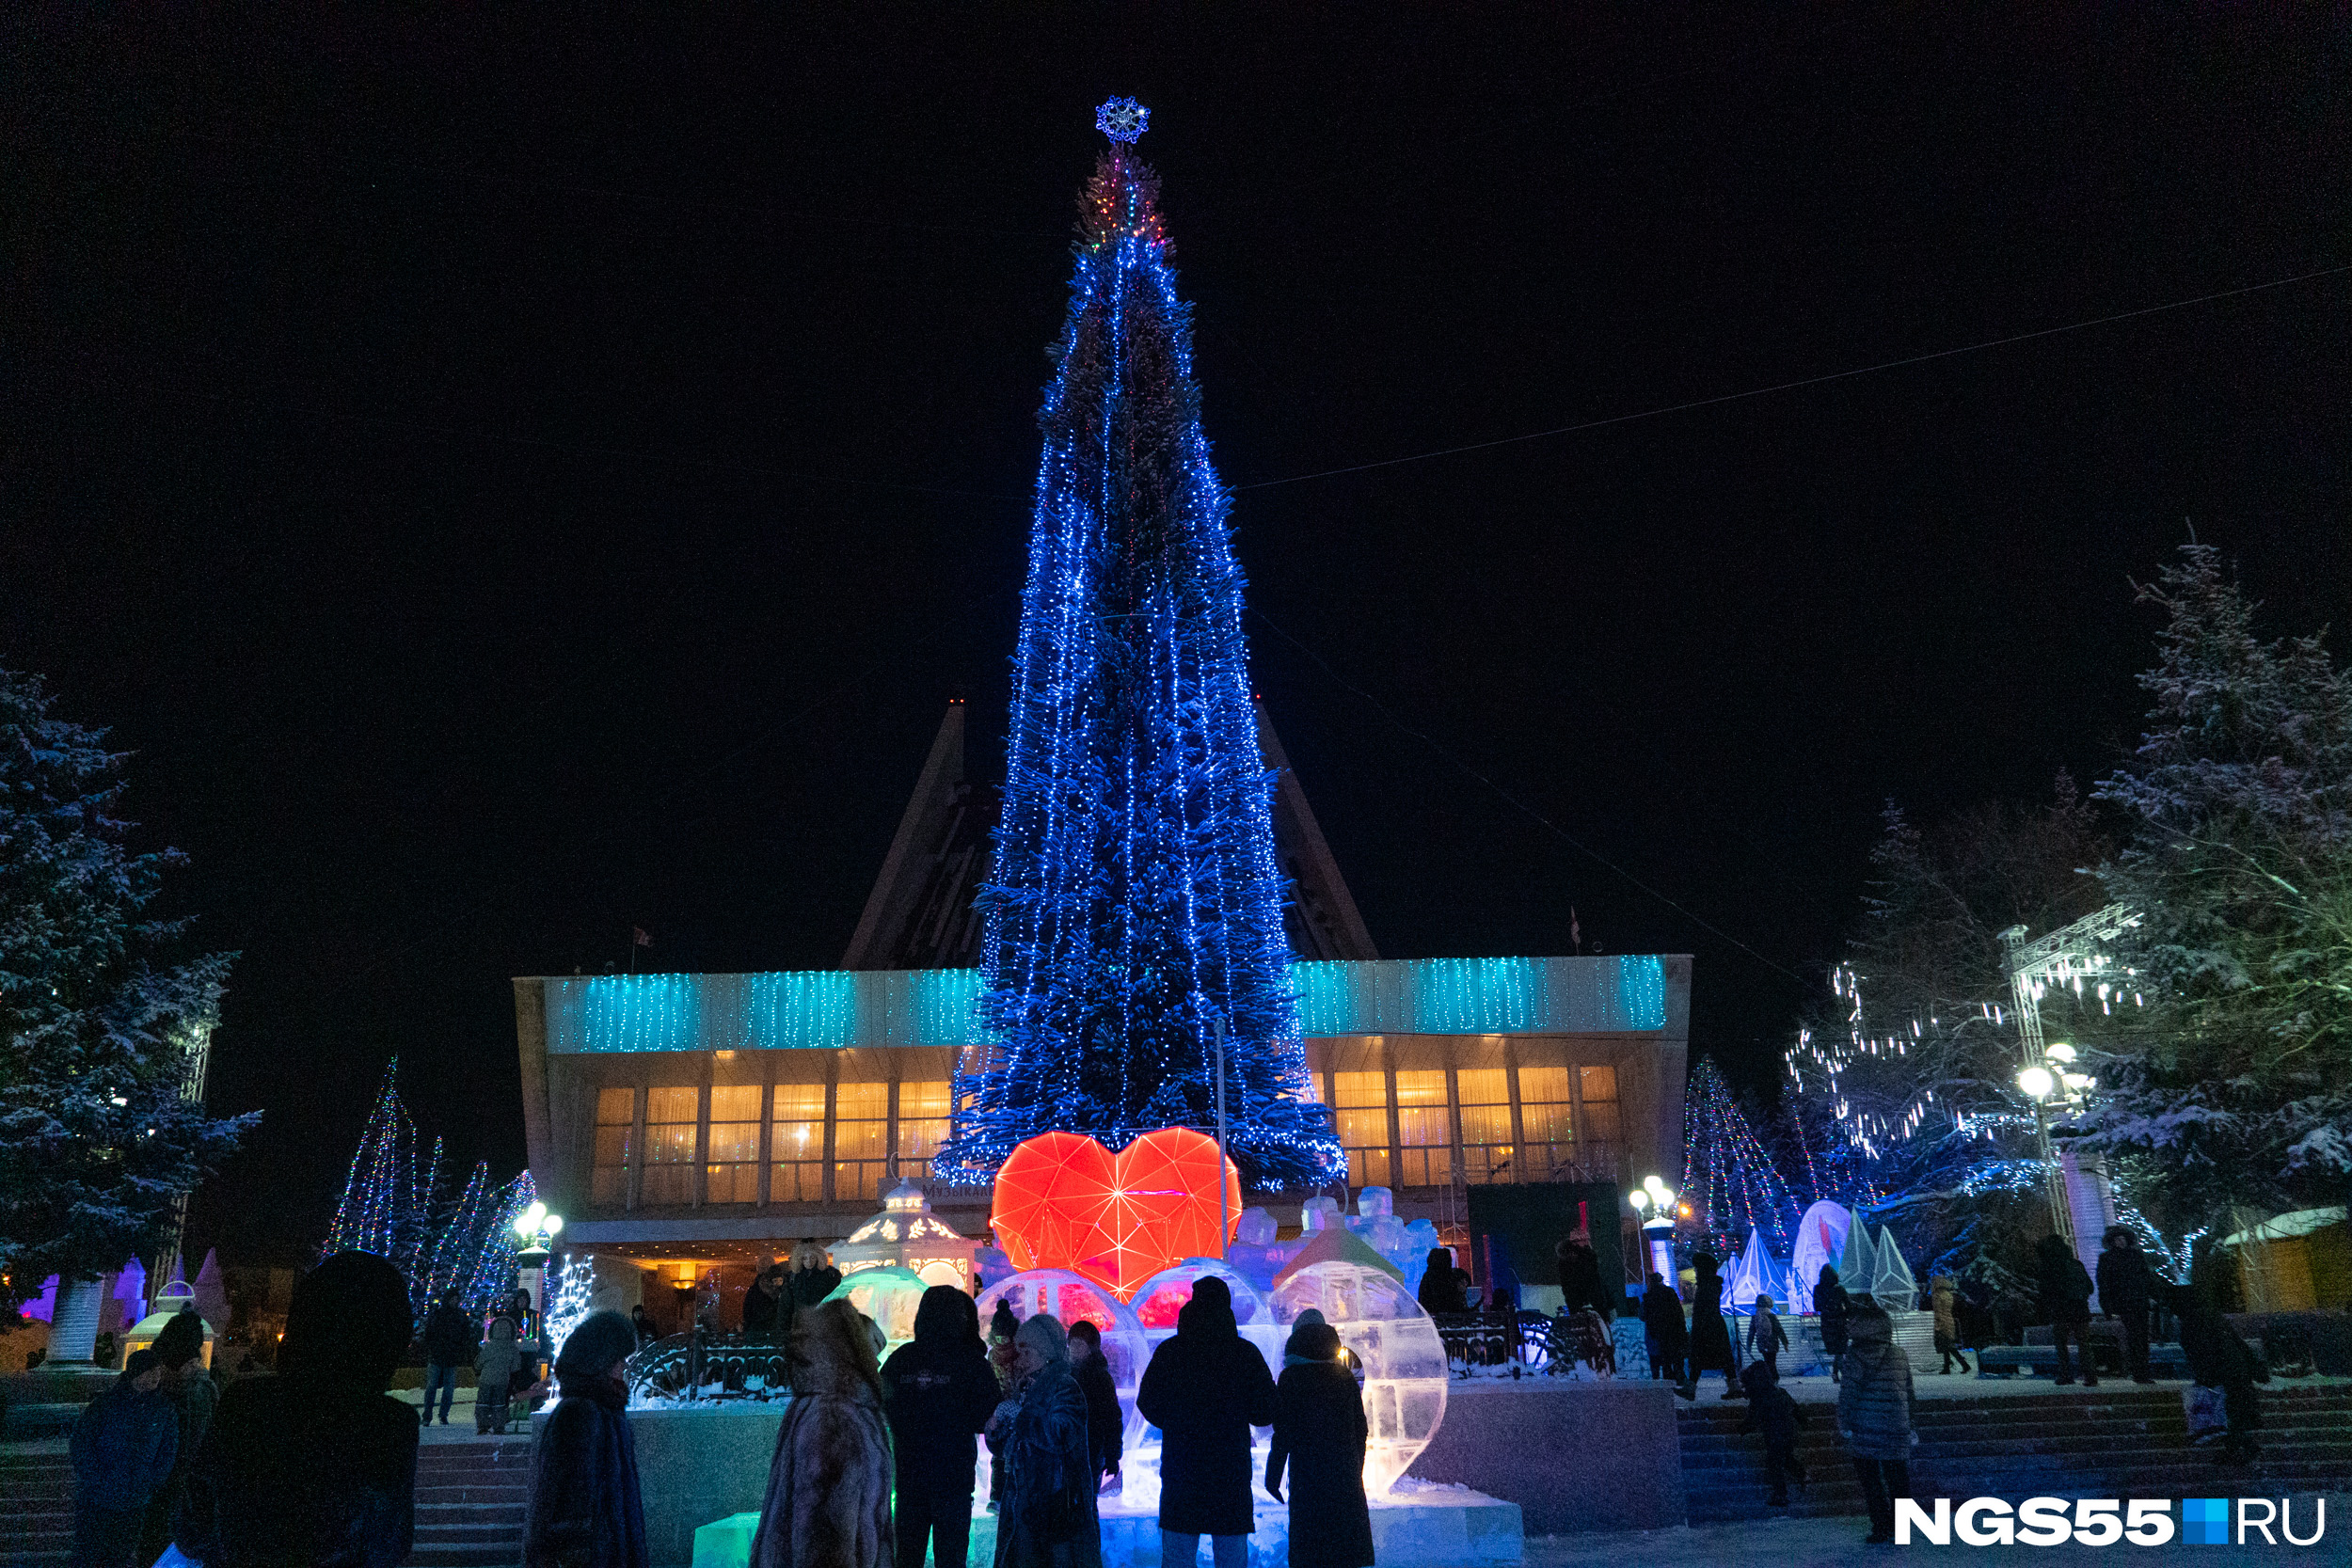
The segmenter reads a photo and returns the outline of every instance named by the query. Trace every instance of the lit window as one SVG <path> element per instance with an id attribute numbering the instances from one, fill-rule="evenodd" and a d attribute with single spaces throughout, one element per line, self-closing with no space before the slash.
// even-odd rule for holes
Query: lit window
<path id="1" fill-rule="evenodd" d="M 761 1091 L 759 1085 L 714 1086 L 712 1090 L 706 1177 L 706 1200 L 711 1204 L 756 1202 L 759 1122 Z"/>
<path id="2" fill-rule="evenodd" d="M 1555 1180 L 1571 1173 L 1577 1162 L 1577 1141 L 1573 1121 L 1569 1069 L 1563 1066 L 1521 1066 L 1518 1070 L 1526 1148 L 1521 1153 L 1528 1165 L 1526 1180 Z"/>
<path id="3" fill-rule="evenodd" d="M 1506 1182 L 1518 1180 L 1512 1138 L 1507 1073 L 1499 1068 L 1456 1070 L 1456 1089 L 1459 1101 L 1466 1181 L 1476 1183 Z"/>
<path id="4" fill-rule="evenodd" d="M 886 1167 L 889 1086 L 886 1083 L 843 1083 L 836 1086 L 834 1131 L 835 1160 L 834 1195 L 837 1201 L 879 1198 Z"/>
<path id="5" fill-rule="evenodd" d="M 1582 1141 L 1588 1145 L 1584 1161 L 1589 1164 L 1606 1164 L 1612 1160 L 1620 1136 L 1619 1106 L 1615 1072 L 1612 1066 L 1587 1066 L 1579 1068 L 1580 1089 L 1583 1104 Z"/>
<path id="6" fill-rule="evenodd" d="M 628 1182 L 635 1113 L 635 1088 L 627 1086 L 601 1088 L 598 1093 L 592 1172 L 592 1201 L 599 1205 L 622 1205 L 628 1201 Z"/>
<path id="7" fill-rule="evenodd" d="M 780 1084 L 775 1085 L 771 1129 L 771 1201 L 776 1203 L 821 1201 L 823 1177 L 825 1090 L 824 1085 Z"/>
<path id="8" fill-rule="evenodd" d="M 1381 1071 L 1338 1072 L 1333 1074 L 1335 1120 L 1349 1164 L 1349 1183 L 1356 1187 L 1390 1184 L 1391 1157 L 1386 1079 Z"/>
<path id="9" fill-rule="evenodd" d="M 899 1176 L 924 1178 L 930 1174 L 931 1159 L 947 1135 L 950 1085 L 946 1081 L 901 1083 L 899 1086 L 898 1148 Z"/>
<path id="10" fill-rule="evenodd" d="M 1440 1069 L 1399 1070 L 1395 1077 L 1402 1165 L 1397 1184 L 1406 1188 L 1451 1185 L 1453 1137 L 1444 1070 Z"/>
<path id="11" fill-rule="evenodd" d="M 647 1206 L 676 1205 L 691 1203 L 701 1092 L 694 1086 L 654 1087 L 647 1090 L 644 1170 L 640 1200 Z"/>

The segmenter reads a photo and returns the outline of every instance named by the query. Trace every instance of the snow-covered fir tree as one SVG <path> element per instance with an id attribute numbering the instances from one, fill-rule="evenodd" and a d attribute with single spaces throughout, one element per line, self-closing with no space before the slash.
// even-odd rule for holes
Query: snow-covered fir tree
<path id="1" fill-rule="evenodd" d="M 188 922 L 152 916 L 167 872 L 183 861 L 174 850 L 134 851 L 121 812 L 127 756 L 103 748 L 104 734 L 56 716 L 55 700 L 39 677 L 0 670 L 0 1267 L 9 1307 L 40 1291 L 46 1275 L 87 1276 L 166 1243 L 176 1203 L 232 1153 L 259 1114 L 216 1118 L 190 1093 L 199 1047 L 215 1021 L 232 954 L 183 954 Z"/>

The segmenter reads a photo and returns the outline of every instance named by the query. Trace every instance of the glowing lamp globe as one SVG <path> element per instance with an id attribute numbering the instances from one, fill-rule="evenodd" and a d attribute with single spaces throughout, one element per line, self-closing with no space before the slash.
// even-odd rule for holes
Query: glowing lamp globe
<path id="1" fill-rule="evenodd" d="M 1285 1331 L 1310 1307 L 1321 1312 L 1363 1373 L 1362 1401 L 1370 1431 L 1362 1477 L 1368 1497 L 1384 1497 L 1438 1430 L 1444 1415 L 1451 1374 L 1445 1349 L 1433 1321 L 1391 1272 L 1368 1263 L 1335 1259 L 1296 1268 L 1279 1280 L 1270 1302 L 1276 1318 Z"/>
<path id="2" fill-rule="evenodd" d="M 887 1341 L 883 1355 L 913 1339 L 914 1319 L 922 1296 L 931 1284 L 908 1269 L 878 1266 L 849 1275 L 824 1300 L 845 1300 L 882 1329 Z"/>
<path id="3" fill-rule="evenodd" d="M 548 1211 L 543 1202 L 534 1201 L 514 1219 L 513 1227 L 518 1237 L 527 1241 L 539 1233 L 542 1222 L 547 1218 Z"/>
<path id="4" fill-rule="evenodd" d="M 969 1291 L 974 1277 L 977 1243 L 962 1236 L 932 1213 L 921 1183 L 909 1179 L 898 1183 L 885 1197 L 883 1210 L 856 1229 L 834 1253 L 835 1263 L 847 1277 L 875 1269 L 899 1269 L 911 1272 L 930 1284 L 944 1284 Z"/>
<path id="5" fill-rule="evenodd" d="M 1637 1214 L 1644 1212 L 1648 1207 L 1650 1200 L 1646 1191 L 1636 1189 L 1629 1195 L 1629 1202 Z"/>
<path id="6" fill-rule="evenodd" d="M 2016 1081 L 2020 1088 L 2031 1098 L 2041 1100 L 2050 1096 L 2055 1086 L 2055 1079 L 2048 1069 L 2039 1066 L 2023 1069 L 2017 1075 Z"/>
<path id="7" fill-rule="evenodd" d="M 1102 1337 L 1102 1350 L 1120 1398 L 1123 1423 L 1123 1449 L 1134 1449 L 1146 1425 L 1135 1410 L 1135 1398 L 1151 1349 L 1133 1311 L 1103 1284 L 1067 1270 L 1040 1269 L 1022 1272 L 985 1289 L 976 1303 L 984 1333 L 1000 1301 L 1006 1304 L 1019 1322 L 1041 1312 L 1054 1316 L 1066 1329 L 1079 1321 L 1092 1322 Z"/>

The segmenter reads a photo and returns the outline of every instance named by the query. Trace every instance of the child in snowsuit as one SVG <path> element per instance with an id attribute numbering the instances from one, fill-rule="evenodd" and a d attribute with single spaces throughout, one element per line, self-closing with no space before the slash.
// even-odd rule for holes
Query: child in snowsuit
<path id="1" fill-rule="evenodd" d="M 1769 1365 L 1756 1361 L 1742 1370 L 1742 1385 L 1750 1402 L 1740 1432 L 1760 1431 L 1764 1437 L 1770 1507 L 1782 1508 L 1788 1506 L 1788 1482 L 1792 1479 L 1802 1486 L 1807 1476 L 1796 1454 L 1797 1434 L 1804 1417 L 1790 1395 L 1781 1387 Z"/>

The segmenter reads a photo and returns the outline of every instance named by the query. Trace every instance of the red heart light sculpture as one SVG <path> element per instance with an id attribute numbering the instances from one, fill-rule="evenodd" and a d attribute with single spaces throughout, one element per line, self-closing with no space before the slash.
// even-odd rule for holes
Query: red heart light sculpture
<path id="1" fill-rule="evenodd" d="M 1243 1207 L 1237 1171 L 1230 1160 L 1221 1161 L 1215 1139 L 1189 1128 L 1168 1127 L 1144 1135 L 1115 1155 L 1089 1136 L 1060 1132 L 1042 1134 L 1018 1145 L 997 1172 L 991 1222 L 1000 1244 L 1019 1268 L 1065 1268 L 1102 1284 L 1124 1302 L 1152 1275 L 1190 1256 L 1220 1257 L 1218 1170 L 1223 1167 L 1227 1238 L 1239 1222 Z"/>

